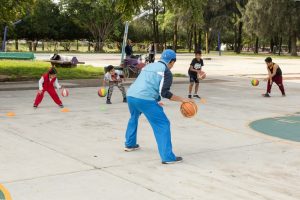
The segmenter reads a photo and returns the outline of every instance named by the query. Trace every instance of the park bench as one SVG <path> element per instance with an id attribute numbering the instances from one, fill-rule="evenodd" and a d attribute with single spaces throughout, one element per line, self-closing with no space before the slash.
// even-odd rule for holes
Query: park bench
<path id="1" fill-rule="evenodd" d="M 45 60 L 46 62 L 50 62 L 54 64 L 55 66 L 64 67 L 76 67 L 78 63 L 79 64 L 85 64 L 85 62 L 80 62 L 76 57 L 68 56 L 63 56 L 56 54 L 53 55 L 55 56 L 52 56 L 50 60 Z"/>
<path id="2" fill-rule="evenodd" d="M 31 52 L 0 52 L 0 59 L 4 59 L 17 60 L 31 60 L 35 59 L 35 57 L 33 53 Z"/>

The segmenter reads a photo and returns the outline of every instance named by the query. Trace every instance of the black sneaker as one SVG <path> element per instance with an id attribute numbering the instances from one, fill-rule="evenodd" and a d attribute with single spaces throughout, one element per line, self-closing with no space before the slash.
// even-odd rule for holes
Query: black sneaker
<path id="1" fill-rule="evenodd" d="M 195 94 L 194 93 L 193 97 L 201 99 L 201 97 L 199 95 Z"/>
<path id="2" fill-rule="evenodd" d="M 108 100 L 107 99 L 106 104 L 112 104 L 110 100 Z"/>
<path id="3" fill-rule="evenodd" d="M 127 103 L 127 99 L 125 97 L 123 100 L 124 103 Z"/>
<path id="4" fill-rule="evenodd" d="M 183 158 L 181 157 L 176 157 L 176 160 L 172 161 L 163 161 L 162 164 L 173 164 L 178 163 L 183 161 Z"/>
<path id="5" fill-rule="evenodd" d="M 137 143 L 135 146 L 131 147 L 126 147 L 125 146 L 124 151 L 129 152 L 134 151 L 140 149 L 140 147 Z"/>
<path id="6" fill-rule="evenodd" d="M 37 109 L 37 106 L 35 105 L 32 107 L 35 109 Z"/>
<path id="7" fill-rule="evenodd" d="M 265 93 L 267 94 L 262 94 L 263 97 L 272 97 L 268 94 L 270 93 Z"/>
<path id="8" fill-rule="evenodd" d="M 60 108 L 64 108 L 64 106 L 63 105 L 59 105 Z"/>
<path id="9" fill-rule="evenodd" d="M 191 100 L 192 96 L 193 95 L 188 95 L 188 99 L 189 97 Z"/>

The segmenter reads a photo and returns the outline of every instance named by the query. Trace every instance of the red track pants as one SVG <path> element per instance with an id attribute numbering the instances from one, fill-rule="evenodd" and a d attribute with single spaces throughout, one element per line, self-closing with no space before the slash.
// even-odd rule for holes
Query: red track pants
<path id="1" fill-rule="evenodd" d="M 282 76 L 275 76 L 272 78 L 272 82 L 275 82 L 278 86 L 283 96 L 284 94 L 285 96 L 285 92 L 283 84 Z M 268 82 L 267 93 L 271 93 L 272 84 L 270 84 L 270 80 L 268 80 Z"/>
<path id="2" fill-rule="evenodd" d="M 38 106 L 42 101 L 44 97 L 44 93 L 47 91 L 48 93 L 52 98 L 57 105 L 62 105 L 62 103 L 59 97 L 54 88 L 52 89 L 44 90 L 40 93 L 37 94 L 34 104 L 34 106 Z"/>

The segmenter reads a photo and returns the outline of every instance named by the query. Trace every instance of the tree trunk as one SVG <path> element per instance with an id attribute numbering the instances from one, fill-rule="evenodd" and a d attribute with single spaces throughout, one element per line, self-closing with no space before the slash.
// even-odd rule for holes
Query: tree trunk
<path id="1" fill-rule="evenodd" d="M 291 35 L 291 56 L 297 56 L 297 35 L 295 31 L 293 31 Z"/>
<path id="2" fill-rule="evenodd" d="M 58 51 L 57 47 L 58 49 L 58 43 L 59 42 L 55 41 L 54 46 L 54 51 L 57 52 Z"/>
<path id="3" fill-rule="evenodd" d="M 37 40 L 33 42 L 33 51 L 36 52 L 37 50 L 38 41 Z"/>
<path id="4" fill-rule="evenodd" d="M 275 55 L 277 51 L 279 44 L 278 46 L 279 42 L 278 36 L 275 36 L 274 38 L 275 52 L 274 51 Z"/>
<path id="5" fill-rule="evenodd" d="M 255 49 L 254 53 L 257 54 L 258 54 L 259 42 L 259 38 L 257 37 L 256 36 Z"/>
<path id="6" fill-rule="evenodd" d="M 237 52 L 237 29 L 235 26 L 234 35 L 234 52 Z"/>
<path id="7" fill-rule="evenodd" d="M 237 52 L 237 26 L 234 26 L 234 52 Z M 237 17 L 235 13 L 235 24 L 237 21 Z"/>
<path id="8" fill-rule="evenodd" d="M 237 54 L 241 53 L 242 47 L 242 31 L 243 23 L 241 22 L 239 22 L 238 31 L 237 46 L 236 52 Z"/>
<path id="9" fill-rule="evenodd" d="M 99 41 L 99 52 L 104 52 L 103 47 L 104 49 L 104 42 L 100 40 Z"/>
<path id="10" fill-rule="evenodd" d="M 160 42 L 159 33 L 159 26 L 157 21 L 156 23 L 156 42 L 154 43 L 159 43 Z"/>
<path id="11" fill-rule="evenodd" d="M 291 36 L 289 36 L 288 43 L 288 52 L 290 55 L 291 51 Z"/>
<path id="12" fill-rule="evenodd" d="M 18 51 L 19 50 L 18 39 L 15 39 L 15 50 Z"/>
<path id="13" fill-rule="evenodd" d="M 99 50 L 99 44 L 96 40 L 94 48 L 94 52 L 98 52 Z"/>
<path id="14" fill-rule="evenodd" d="M 206 54 L 210 53 L 209 52 L 209 48 L 208 37 L 208 30 L 206 33 Z"/>
<path id="15" fill-rule="evenodd" d="M 159 24 L 157 20 L 157 16 L 159 15 L 159 11 L 158 7 L 159 5 L 158 4 L 158 0 L 156 0 L 155 6 L 156 4 L 155 8 L 155 12 L 156 10 L 155 14 L 156 28 L 155 26 L 156 30 L 156 42 L 154 43 L 159 43 L 160 40 L 159 35 Z"/>
<path id="16" fill-rule="evenodd" d="M 203 30 L 199 29 L 198 36 L 198 43 L 197 47 L 198 45 L 198 50 L 201 50 L 202 48 L 202 31 Z"/>
<path id="17" fill-rule="evenodd" d="M 45 43 L 46 42 L 42 41 L 42 51 L 44 51 L 45 47 Z"/>
<path id="18" fill-rule="evenodd" d="M 157 17 L 158 13 L 157 4 L 158 4 L 157 0 L 152 0 L 152 24 L 153 28 L 152 26 L 153 30 L 153 40 L 156 44 L 157 43 L 159 42 L 158 33 L 158 26 Z"/>
<path id="19" fill-rule="evenodd" d="M 281 55 L 282 47 L 282 37 L 280 37 L 279 44 L 279 57 Z"/>
<path id="20" fill-rule="evenodd" d="M 177 44 L 178 30 L 178 18 L 176 18 L 174 24 L 174 29 L 173 44 L 173 49 L 176 53 L 177 48 Z"/>
<path id="21" fill-rule="evenodd" d="M 91 50 L 90 40 L 89 42 L 88 40 L 88 52 L 92 51 Z"/>
<path id="22" fill-rule="evenodd" d="M 166 31 L 164 28 L 163 33 L 163 37 L 164 49 L 168 48 L 167 47 L 166 36 Z"/>
<path id="23" fill-rule="evenodd" d="M 103 49 L 104 45 L 101 39 L 99 38 L 101 37 L 99 37 L 96 42 L 94 50 L 96 52 L 103 52 Z"/>
<path id="24" fill-rule="evenodd" d="M 193 26 L 192 24 L 188 33 L 189 38 L 188 39 L 188 47 L 190 53 L 192 49 L 193 34 Z"/>
<path id="25" fill-rule="evenodd" d="M 189 44 L 190 38 L 191 37 L 190 34 L 190 27 L 187 28 L 186 36 L 187 34 L 187 38 L 185 48 L 189 50 L 190 48 Z"/>
<path id="26" fill-rule="evenodd" d="M 193 30 L 194 34 L 193 32 L 194 36 L 194 50 L 196 53 L 197 49 L 197 45 L 198 43 L 197 38 L 198 40 L 197 35 L 197 26 L 195 25 Z"/>
<path id="27" fill-rule="evenodd" d="M 76 49 L 78 52 L 79 50 L 79 42 L 77 38 Z"/>
<path id="28" fill-rule="evenodd" d="M 28 48 L 29 46 L 29 51 L 32 52 L 32 41 L 28 41 L 28 46 L 29 44 Z"/>
<path id="29" fill-rule="evenodd" d="M 153 9 L 152 20 L 152 24 L 153 28 L 152 26 L 153 32 L 153 41 L 156 42 L 157 42 L 156 39 L 156 26 L 155 13 L 155 9 Z"/>
<path id="30" fill-rule="evenodd" d="M 166 42 L 166 31 L 164 27 L 163 29 L 163 38 L 164 48 L 165 50 L 167 45 Z M 165 5 L 163 0 L 163 14 L 167 13 L 166 12 L 166 10 Z"/>
<path id="31" fill-rule="evenodd" d="M 94 52 L 99 52 L 99 44 L 100 43 L 96 42 L 94 48 Z"/>
<path id="32" fill-rule="evenodd" d="M 273 53 L 274 51 L 274 42 L 273 38 L 271 38 L 270 43 L 270 53 Z"/>

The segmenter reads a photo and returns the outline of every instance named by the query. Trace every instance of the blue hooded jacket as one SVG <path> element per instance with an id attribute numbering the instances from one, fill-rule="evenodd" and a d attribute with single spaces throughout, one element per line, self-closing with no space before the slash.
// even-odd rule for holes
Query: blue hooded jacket
<path id="1" fill-rule="evenodd" d="M 127 92 L 127 96 L 147 100 L 151 100 L 160 101 L 161 97 L 170 99 L 173 95 L 170 91 L 173 79 L 173 76 L 170 70 L 167 66 L 165 62 L 163 60 L 153 63 L 151 63 L 144 67 L 138 77 L 135 81 L 130 87 Z"/>

